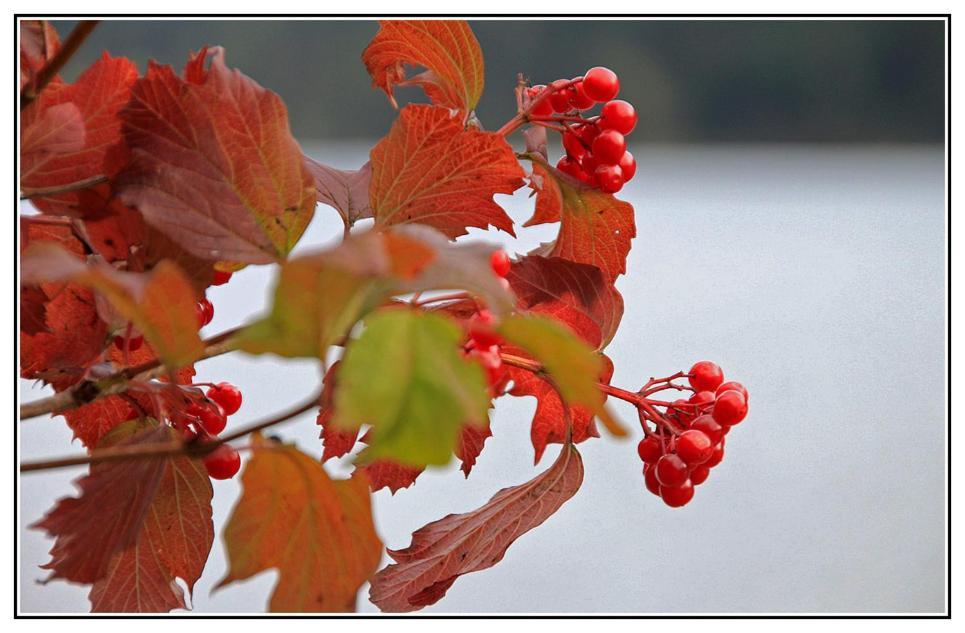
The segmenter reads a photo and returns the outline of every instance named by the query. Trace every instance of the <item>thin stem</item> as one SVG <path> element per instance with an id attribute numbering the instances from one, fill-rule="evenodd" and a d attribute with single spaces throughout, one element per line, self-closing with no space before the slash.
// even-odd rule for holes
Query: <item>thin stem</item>
<path id="1" fill-rule="evenodd" d="M 84 189 L 104 183 L 108 182 L 108 176 L 98 175 L 68 184 L 47 187 L 33 188 L 25 189 L 20 195 L 21 200 L 54 195 Z"/>
<path id="2" fill-rule="evenodd" d="M 530 114 L 534 108 L 555 93 L 566 89 L 582 80 L 582 76 L 576 80 L 572 80 L 558 86 L 549 85 L 521 111 L 503 125 L 496 133 L 506 137 L 528 121 L 530 121 Z"/>
<path id="3" fill-rule="evenodd" d="M 310 410 L 320 404 L 320 394 L 316 394 L 301 404 L 289 410 L 242 428 L 228 435 L 199 442 L 171 443 L 135 446 L 124 446 L 95 450 L 88 455 L 31 462 L 20 464 L 20 473 L 39 471 L 86 464 L 93 464 L 134 459 L 169 457 L 184 455 L 197 458 L 208 454 L 223 444 L 284 422 Z"/>
<path id="4" fill-rule="evenodd" d="M 58 51 L 37 74 L 32 84 L 25 87 L 20 96 L 20 110 L 24 109 L 37 98 L 42 91 L 74 54 L 98 24 L 100 20 L 85 20 L 78 23 L 67 37 Z"/>

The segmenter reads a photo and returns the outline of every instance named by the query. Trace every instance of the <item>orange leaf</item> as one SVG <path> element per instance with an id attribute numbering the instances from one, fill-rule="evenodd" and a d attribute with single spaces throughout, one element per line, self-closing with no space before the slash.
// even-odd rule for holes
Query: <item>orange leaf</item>
<path id="1" fill-rule="evenodd" d="M 452 117 L 446 108 L 423 105 L 409 105 L 404 108 L 387 136 L 381 140 L 371 152 L 372 176 L 370 200 L 378 226 L 387 226 L 409 223 L 427 224 L 454 238 L 467 233 L 467 227 L 487 228 L 491 225 L 514 235 L 512 219 L 493 200 L 494 193 L 510 194 L 521 186 L 523 173 L 510 145 L 498 134 L 464 128 L 460 120 Z"/>
<path id="2" fill-rule="evenodd" d="M 363 475 L 346 480 L 332 480 L 318 461 L 290 446 L 281 446 L 254 435 L 252 455 L 242 475 L 243 492 L 225 528 L 224 537 L 230 568 L 216 588 L 272 568 L 279 569 L 278 582 L 268 604 L 272 612 L 354 612 L 358 590 L 374 573 L 381 558 L 382 545 L 374 529 L 368 483 Z"/>
<path id="3" fill-rule="evenodd" d="M 131 153 L 131 162 L 119 175 L 116 182 L 120 198 L 127 204 L 137 207 L 148 221 L 201 259 L 254 263 L 270 263 L 286 257 L 314 215 L 315 187 L 298 145 L 289 131 L 287 112 L 280 98 L 237 71 L 226 68 L 222 49 L 216 47 L 208 71 L 201 68 L 207 53 L 204 49 L 188 64 L 187 81 L 176 76 L 170 67 L 151 63 L 147 75 L 134 84 L 131 101 L 121 114 L 124 138 Z"/>
<path id="4" fill-rule="evenodd" d="M 485 506 L 465 514 L 451 515 L 427 525 L 413 533 L 411 545 L 402 550 L 386 552 L 397 562 L 379 571 L 371 581 L 370 600 L 385 612 L 410 612 L 437 602 L 460 575 L 490 568 L 502 559 L 510 545 L 525 533 L 543 523 L 577 492 L 583 480 L 583 466 L 579 452 L 572 445 L 566 445 L 550 468 L 529 482 L 500 491 Z"/>
<path id="5" fill-rule="evenodd" d="M 393 94 L 394 85 L 420 85 L 435 104 L 468 112 L 476 107 L 484 87 L 484 64 L 480 46 L 466 21 L 440 20 L 393 20 L 380 22 L 380 29 L 363 53 L 362 58 L 373 81 L 373 86 L 385 91 L 394 107 L 398 107 Z M 427 71 L 406 80 L 405 64 L 424 67 Z"/>

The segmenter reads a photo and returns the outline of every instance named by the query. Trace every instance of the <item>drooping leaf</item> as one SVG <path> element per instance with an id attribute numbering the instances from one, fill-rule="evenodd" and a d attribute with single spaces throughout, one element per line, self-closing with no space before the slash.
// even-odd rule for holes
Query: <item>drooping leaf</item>
<path id="1" fill-rule="evenodd" d="M 369 197 L 378 226 L 418 223 L 432 226 L 451 238 L 466 234 L 468 227 L 486 228 L 490 225 L 514 235 L 512 219 L 493 200 L 494 193 L 510 194 L 521 186 L 523 173 L 510 145 L 499 134 L 468 129 L 443 106 L 409 105 L 404 108 L 387 136 L 378 143 L 371 152 L 372 180 Z"/>
<path id="2" fill-rule="evenodd" d="M 314 178 L 317 192 L 317 201 L 337 209 L 348 231 L 358 220 L 372 217 L 372 210 L 369 204 L 369 192 L 372 174 L 370 163 L 366 163 L 358 170 L 338 170 L 306 157 L 306 164 Z"/>
<path id="3" fill-rule="evenodd" d="M 487 386 L 482 367 L 459 354 L 459 345 L 463 335 L 459 327 L 443 316 L 404 309 L 392 309 L 374 313 L 365 323 L 365 330 L 358 339 L 349 343 L 339 370 L 339 386 L 335 393 L 335 425 L 344 429 L 352 429 L 364 424 L 372 425 L 369 447 L 359 456 L 363 462 L 384 458 L 410 466 L 448 463 L 455 447 L 460 430 L 464 424 L 484 426 L 489 402 Z"/>
<path id="4" fill-rule="evenodd" d="M 102 262 L 86 263 L 65 250 L 50 244 L 38 243 L 29 248 L 22 257 L 22 280 L 28 284 L 49 281 L 71 282 L 91 288 L 104 297 L 119 314 L 132 322 L 157 351 L 160 358 L 171 367 L 178 367 L 190 363 L 201 355 L 203 347 L 197 332 L 196 300 L 193 288 L 175 264 L 163 261 L 147 274 L 121 272 Z"/>
<path id="5" fill-rule="evenodd" d="M 382 546 L 372 522 L 370 495 L 364 475 L 345 480 L 332 480 L 318 461 L 292 447 L 275 444 L 256 435 L 253 440 L 254 450 L 242 474 L 242 494 L 226 525 L 224 537 L 230 569 L 216 588 L 272 568 L 279 571 L 278 582 L 268 603 L 271 612 L 349 612 L 355 610 L 357 591 L 376 570 L 381 557 Z"/>
<path id="6" fill-rule="evenodd" d="M 50 580 L 58 578 L 93 585 L 90 595 L 94 611 L 135 612 L 162 612 L 187 607 L 183 592 L 174 579 L 183 578 L 190 591 L 201 574 L 213 541 L 211 514 L 212 487 L 200 462 L 186 458 L 144 458 L 103 463 L 92 466 L 89 474 L 77 481 L 80 497 L 63 498 L 35 527 L 44 530 L 56 539 L 47 568 L 51 570 Z M 117 429 L 101 442 L 100 447 L 166 444 L 177 440 L 172 430 L 139 419 Z"/>
<path id="7" fill-rule="evenodd" d="M 56 29 L 46 20 L 19 20 L 20 42 L 20 90 L 24 88 L 59 50 L 60 42 Z M 60 80 L 55 78 L 55 82 Z"/>
<path id="8" fill-rule="evenodd" d="M 316 189 L 299 147 L 289 131 L 287 112 L 280 98 L 237 71 L 227 69 L 222 48 L 214 48 L 209 70 L 202 68 L 208 52 L 205 48 L 189 62 L 184 79 L 178 78 L 170 67 L 151 63 L 147 75 L 134 84 L 130 103 L 121 113 L 123 137 L 131 153 L 131 162 L 118 176 L 116 183 L 122 201 L 139 209 L 147 221 L 200 258 L 249 263 L 269 263 L 285 258 L 302 234 L 314 212 Z"/>
<path id="9" fill-rule="evenodd" d="M 402 550 L 386 550 L 396 562 L 381 570 L 371 581 L 370 600 L 384 612 L 410 612 L 437 602 L 460 575 L 492 567 L 503 558 L 509 546 L 525 533 L 541 524 L 560 508 L 579 488 L 583 479 L 582 459 L 574 446 L 566 445 L 550 468 L 529 482 L 500 491 L 485 506 L 468 513 L 448 516 L 425 526 L 414 533 L 410 546 Z"/>
<path id="10" fill-rule="evenodd" d="M 373 81 L 373 86 L 385 91 L 393 106 L 397 107 L 393 93 L 394 85 L 420 85 L 435 104 L 468 112 L 476 107 L 484 87 L 484 64 L 481 49 L 468 24 L 464 21 L 444 20 L 380 20 L 380 29 L 363 53 L 362 58 Z M 426 71 L 406 80 L 405 65 L 425 67 Z"/>
<path id="11" fill-rule="evenodd" d="M 132 86 L 137 78 L 137 67 L 127 58 L 112 58 L 106 53 L 71 84 L 58 83 L 50 85 L 24 111 L 21 122 L 22 137 L 27 141 L 21 145 L 22 163 L 20 177 L 21 191 L 28 194 L 36 190 L 75 184 L 99 176 L 109 176 L 108 153 L 121 141 L 119 111 L 128 101 Z M 70 216 L 77 203 L 77 192 L 71 192 L 35 197 L 30 201 L 44 212 Z M 49 139 L 53 136 L 58 142 L 38 143 L 38 139 Z"/>
<path id="12" fill-rule="evenodd" d="M 453 244 L 432 229 L 414 226 L 396 228 L 380 232 L 372 231 L 351 236 L 336 247 L 290 260 L 282 266 L 270 315 L 246 329 L 240 340 L 242 348 L 252 353 L 274 353 L 284 356 L 303 356 L 323 358 L 328 347 L 347 335 L 351 327 L 371 310 L 389 300 L 393 295 L 430 290 L 466 288 L 483 299 L 494 313 L 501 314 L 512 309 L 514 302 L 511 294 L 504 289 L 489 269 L 489 258 L 492 248 L 481 244 Z"/>
<path id="13" fill-rule="evenodd" d="M 539 255 L 560 257 L 574 262 L 594 265 L 602 270 L 608 282 L 612 283 L 619 275 L 626 272 L 626 261 L 632 239 L 636 233 L 633 207 L 609 194 L 583 185 L 548 165 L 533 162 L 532 186 L 537 192 L 536 210 L 532 218 L 523 225 L 528 226 L 557 221 L 561 223 L 558 239 L 538 250 Z"/>
<path id="14" fill-rule="evenodd" d="M 566 324 L 588 344 L 597 349 L 601 349 L 607 345 L 615 333 L 622 317 L 624 306 L 622 296 L 604 277 L 601 271 L 595 266 L 573 262 L 556 257 L 549 258 L 531 255 L 514 262 L 507 277 L 522 308 L 549 316 Z"/>

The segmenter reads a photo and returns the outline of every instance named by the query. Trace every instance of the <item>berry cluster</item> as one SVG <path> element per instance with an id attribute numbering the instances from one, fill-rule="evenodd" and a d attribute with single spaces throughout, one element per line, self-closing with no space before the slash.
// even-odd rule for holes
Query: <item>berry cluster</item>
<path id="1" fill-rule="evenodd" d="M 724 457 L 725 437 L 733 426 L 738 424 L 746 417 L 748 409 L 748 392 L 740 383 L 732 381 L 725 382 L 723 373 L 718 365 L 709 361 L 699 361 L 686 373 L 693 395 L 688 399 L 679 399 L 669 403 L 650 400 L 647 396 L 665 389 L 688 389 L 671 381 L 682 374 L 665 379 L 653 380 L 640 392 L 644 399 L 639 407 L 645 436 L 638 445 L 638 453 L 644 464 L 643 472 L 647 490 L 660 497 L 668 506 L 679 507 L 688 503 L 694 496 L 694 487 L 706 481 L 712 468 L 720 464 Z M 655 428 L 651 429 L 648 423 L 653 423 Z"/>
<path id="2" fill-rule="evenodd" d="M 500 346 L 503 341 L 495 330 L 496 320 L 492 313 L 485 309 L 479 309 L 467 322 L 468 340 L 463 349 L 466 356 L 477 360 L 485 370 L 492 396 L 498 395 L 499 387 L 504 381 L 504 374 L 502 360 L 500 354 Z M 493 272 L 508 289 L 509 284 L 506 279 L 511 267 L 511 262 L 504 250 L 495 250 L 490 257 L 490 265 Z"/>
<path id="3" fill-rule="evenodd" d="M 559 170 L 590 186 L 608 193 L 618 192 L 636 173 L 636 161 L 627 148 L 626 138 L 636 127 L 638 117 L 633 106 L 628 102 L 615 99 L 619 91 L 619 79 L 613 71 L 604 67 L 593 67 L 584 76 L 568 80 L 558 79 L 548 86 L 538 85 L 529 89 L 528 96 L 531 101 L 530 121 L 560 131 L 566 155 L 556 164 Z M 599 115 L 585 118 L 582 113 L 598 103 L 604 103 Z M 545 92 L 549 92 L 547 98 L 538 99 Z"/>
<path id="4" fill-rule="evenodd" d="M 208 439 L 216 436 L 223 431 L 227 424 L 227 417 L 237 412 L 242 405 L 242 395 L 239 389 L 226 381 L 212 385 L 207 391 L 204 396 L 192 402 L 181 412 L 172 418 L 172 424 L 181 431 L 184 438 L 189 441 L 199 438 Z M 233 477 L 240 468 L 240 457 L 235 449 L 224 443 L 205 457 L 203 462 L 210 476 L 215 479 L 227 479 Z"/>

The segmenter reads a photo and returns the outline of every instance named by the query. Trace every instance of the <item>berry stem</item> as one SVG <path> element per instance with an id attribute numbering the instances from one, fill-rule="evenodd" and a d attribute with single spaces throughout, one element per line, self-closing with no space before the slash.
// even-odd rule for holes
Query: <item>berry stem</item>
<path id="1" fill-rule="evenodd" d="M 532 120 L 530 114 L 534 108 L 555 93 L 566 89 L 582 80 L 581 77 L 556 86 L 550 85 L 543 89 L 538 96 L 531 101 L 528 106 L 518 111 L 517 114 L 504 124 L 496 133 L 505 137 L 508 137 L 513 132 L 527 122 Z M 521 97 L 518 97 L 518 102 L 521 102 Z"/>

